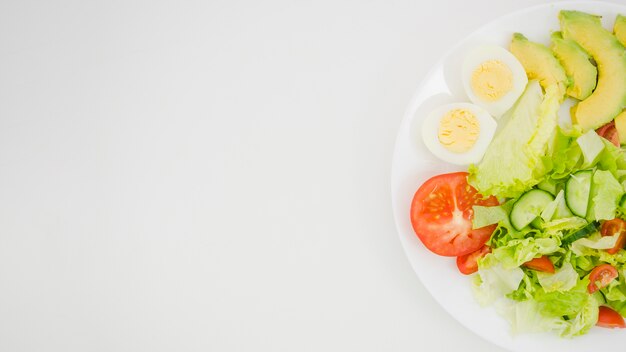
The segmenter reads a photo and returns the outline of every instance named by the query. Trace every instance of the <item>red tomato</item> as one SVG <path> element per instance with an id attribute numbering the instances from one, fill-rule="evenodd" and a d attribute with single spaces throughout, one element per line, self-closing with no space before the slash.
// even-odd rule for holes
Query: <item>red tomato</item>
<path id="1" fill-rule="evenodd" d="M 492 225 L 473 230 L 471 221 L 473 214 L 472 206 L 476 205 L 487 206 L 499 205 L 497 199 L 493 196 L 484 198 L 471 186 L 467 182 L 467 172 L 458 172 L 435 176 L 425 182 L 415 193 L 411 206 L 410 215 L 413 228 L 415 232 L 425 246 L 434 253 L 444 256 L 462 256 L 478 250 L 489 238 L 497 225 Z"/>
<path id="2" fill-rule="evenodd" d="M 548 257 L 549 256 L 544 255 L 544 256 L 537 258 L 535 258 L 523 264 L 527 267 L 527 268 L 538 271 L 546 272 L 550 273 L 554 273 L 555 269 L 553 264 Z"/>
<path id="3" fill-rule="evenodd" d="M 477 272 L 478 268 L 477 260 L 485 255 L 491 251 L 491 248 L 487 246 L 483 246 L 483 247 L 476 251 L 469 254 L 457 257 L 456 263 L 459 270 L 462 274 L 469 275 Z"/>
<path id="4" fill-rule="evenodd" d="M 597 129 L 596 128 L 596 133 L 600 136 L 608 140 L 616 146 L 619 147 L 620 145 L 620 141 L 619 137 L 614 121 L 612 121 L 608 123 Z"/>
<path id="5" fill-rule="evenodd" d="M 617 241 L 615 246 L 611 249 L 607 249 L 606 252 L 610 254 L 614 254 L 624 247 L 626 243 L 626 221 L 620 220 L 622 219 L 615 219 L 606 221 L 602 224 L 600 232 L 601 232 L 602 236 L 613 236 L 618 233 L 620 234 Z"/>
<path id="6" fill-rule="evenodd" d="M 609 264 L 601 264 L 593 269 L 590 274 L 589 278 L 590 282 L 588 286 L 588 292 L 593 293 L 602 288 L 607 286 L 613 280 L 618 277 L 618 273 L 616 268 Z"/>
<path id="7" fill-rule="evenodd" d="M 604 306 L 599 306 L 599 313 L 598 320 L 596 324 L 598 326 L 608 328 L 626 328 L 626 324 L 623 317 L 619 313 L 608 307 Z"/>

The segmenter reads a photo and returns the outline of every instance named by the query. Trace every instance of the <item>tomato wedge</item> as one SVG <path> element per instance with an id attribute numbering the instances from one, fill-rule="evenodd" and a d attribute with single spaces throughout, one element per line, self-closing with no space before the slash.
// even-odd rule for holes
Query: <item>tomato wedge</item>
<path id="1" fill-rule="evenodd" d="M 623 317 L 619 313 L 612 309 L 608 307 L 604 306 L 599 306 L 599 313 L 598 320 L 596 324 L 598 326 L 608 328 L 626 328 L 626 324 Z"/>
<path id="2" fill-rule="evenodd" d="M 596 133 L 600 136 L 608 140 L 613 144 L 618 147 L 620 146 L 620 142 L 619 137 L 614 121 L 612 121 L 596 129 Z"/>
<path id="3" fill-rule="evenodd" d="M 535 258 L 523 264 L 525 266 L 530 269 L 538 271 L 550 273 L 554 273 L 555 269 L 553 264 L 549 258 L 548 256 L 544 255 L 544 256 L 537 258 Z"/>
<path id="4" fill-rule="evenodd" d="M 459 270 L 462 274 L 469 275 L 474 273 L 478 271 L 478 267 L 477 260 L 487 254 L 491 252 L 491 248 L 487 246 L 483 246 L 483 247 L 476 251 L 469 254 L 457 257 L 456 263 Z"/>
<path id="5" fill-rule="evenodd" d="M 590 281 L 588 288 L 588 292 L 593 293 L 606 286 L 616 278 L 618 277 L 618 273 L 616 268 L 609 264 L 603 264 L 594 268 L 591 272 L 589 277 Z"/>
<path id="6" fill-rule="evenodd" d="M 612 220 L 608 220 L 603 223 L 600 230 L 602 236 L 613 236 L 618 233 L 620 234 L 617 241 L 615 246 L 611 249 L 607 249 L 606 252 L 610 254 L 616 254 L 619 250 L 623 248 L 626 243 L 626 221 L 621 220 L 616 218 Z"/>
<path id="7" fill-rule="evenodd" d="M 468 172 L 458 172 L 435 176 L 428 180 L 417 190 L 412 201 L 410 213 L 412 226 L 415 232 L 424 245 L 431 251 L 442 256 L 462 256 L 478 250 L 489 238 L 497 225 L 492 225 L 477 229 L 472 229 L 473 205 L 490 206 L 498 205 L 497 199 L 493 196 L 485 198 L 478 193 L 467 181 Z"/>

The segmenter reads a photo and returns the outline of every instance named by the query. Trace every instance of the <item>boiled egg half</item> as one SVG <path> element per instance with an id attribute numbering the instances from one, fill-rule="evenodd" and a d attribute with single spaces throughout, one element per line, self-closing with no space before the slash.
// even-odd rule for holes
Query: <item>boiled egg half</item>
<path id="1" fill-rule="evenodd" d="M 528 82 L 526 73 L 522 65 L 512 53 L 502 47 L 491 45 L 477 47 L 469 52 L 465 58 L 462 67 L 462 78 L 465 91 L 471 101 L 487 110 L 493 117 L 498 118 L 511 108 L 523 92 Z"/>
<path id="2" fill-rule="evenodd" d="M 444 161 L 459 165 L 466 165 L 480 162 L 496 131 L 497 123 L 486 110 L 476 105 L 468 103 L 454 103 L 437 108 L 428 115 L 422 125 L 422 138 L 427 148 L 436 156 Z"/>

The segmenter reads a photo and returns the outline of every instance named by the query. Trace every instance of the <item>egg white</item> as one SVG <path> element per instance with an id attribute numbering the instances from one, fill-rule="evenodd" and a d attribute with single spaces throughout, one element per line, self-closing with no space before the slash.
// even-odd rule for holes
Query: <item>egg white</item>
<path id="1" fill-rule="evenodd" d="M 486 150 L 494 136 L 496 130 L 497 124 L 490 114 L 484 109 L 476 105 L 468 103 L 455 103 L 439 107 L 434 110 L 427 116 L 422 125 L 422 136 L 424 143 L 431 153 L 443 161 L 458 165 L 467 165 L 479 162 L 485 154 Z M 441 119 L 450 111 L 456 109 L 462 109 L 467 110 L 474 114 L 479 124 L 479 132 L 477 140 L 474 144 L 467 152 L 459 153 L 455 153 L 448 150 L 440 143 L 438 135 L 440 123 Z"/>
<path id="2" fill-rule="evenodd" d="M 462 79 L 464 88 L 469 98 L 473 103 L 482 107 L 490 113 L 493 117 L 498 118 L 511 108 L 522 94 L 528 82 L 528 79 L 524 68 L 514 55 L 507 50 L 501 47 L 493 45 L 480 46 L 468 53 L 464 60 L 462 68 Z M 471 86 L 472 74 L 481 63 L 491 60 L 496 60 L 502 62 L 511 70 L 513 79 L 511 90 L 496 101 L 489 102 L 482 99 L 475 94 Z"/>

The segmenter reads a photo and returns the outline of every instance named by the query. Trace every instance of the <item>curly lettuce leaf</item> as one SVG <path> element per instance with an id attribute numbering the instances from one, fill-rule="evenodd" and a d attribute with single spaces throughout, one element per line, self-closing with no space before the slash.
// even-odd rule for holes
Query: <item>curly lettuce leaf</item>
<path id="1" fill-rule="evenodd" d="M 543 238 L 527 237 L 529 238 L 509 240 L 506 245 L 493 249 L 492 253 L 498 260 L 504 268 L 511 268 L 518 267 L 524 263 L 541 256 L 561 251 L 560 246 L 560 241 L 556 238 Z"/>
<path id="2" fill-rule="evenodd" d="M 600 170 L 596 170 L 593 176 L 591 191 L 590 201 L 587 218 L 591 221 L 608 220 L 615 218 L 618 205 L 621 198 L 624 193 L 623 187 L 613 175 L 610 171 Z"/>
<path id="3" fill-rule="evenodd" d="M 558 91 L 552 87 L 547 87 L 545 97 L 537 81 L 531 81 L 511 112 L 510 119 L 493 140 L 480 163 L 471 167 L 468 182 L 484 195 L 496 195 L 500 197 L 515 198 L 540 181 L 550 169 L 545 161 L 545 156 L 556 130 L 558 118 L 557 113 L 560 105 Z"/>
<path id="4" fill-rule="evenodd" d="M 556 270 L 555 273 L 551 273 L 537 272 L 538 283 L 541 285 L 545 292 L 563 291 L 567 291 L 573 288 L 577 284 L 579 277 L 577 273 L 569 262 L 565 262 L 562 267 Z"/>
<path id="5" fill-rule="evenodd" d="M 479 270 L 473 286 L 475 296 L 480 305 L 488 305 L 494 303 L 499 299 L 512 292 L 517 290 L 524 276 L 523 270 L 518 267 L 512 268 L 506 268 L 495 258 L 493 254 L 488 254 L 478 261 Z"/>

